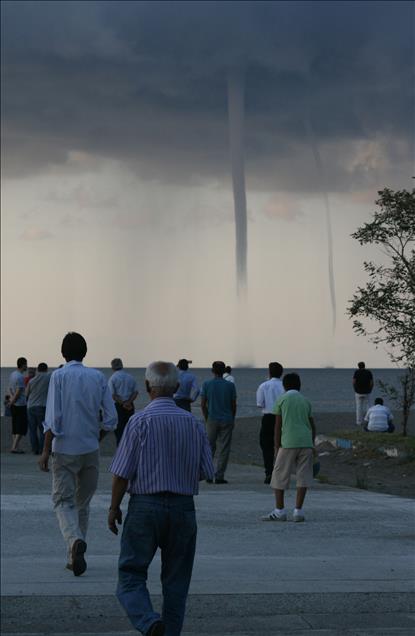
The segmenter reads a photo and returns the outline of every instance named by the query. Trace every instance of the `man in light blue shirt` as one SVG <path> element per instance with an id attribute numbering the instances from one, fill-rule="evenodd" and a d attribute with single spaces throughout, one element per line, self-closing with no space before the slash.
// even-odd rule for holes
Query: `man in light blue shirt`
<path id="1" fill-rule="evenodd" d="M 197 398 L 200 392 L 196 377 L 194 374 L 187 370 L 192 361 L 185 359 L 180 359 L 177 365 L 179 372 L 179 387 L 173 397 L 177 406 L 191 412 L 191 405 Z"/>
<path id="2" fill-rule="evenodd" d="M 109 379 L 108 384 L 112 397 L 114 401 L 118 417 L 118 424 L 115 431 L 116 442 L 118 446 L 127 423 L 129 419 L 134 413 L 134 401 L 138 395 L 137 383 L 134 377 L 123 369 L 123 364 L 121 358 L 114 358 L 111 362 L 111 367 L 114 372 Z"/>
<path id="3" fill-rule="evenodd" d="M 67 547 L 67 568 L 73 571 L 75 577 L 83 574 L 87 567 L 84 556 L 87 546 L 85 541 L 87 532 L 90 502 L 97 486 L 99 470 L 99 442 L 103 431 L 113 431 L 117 424 L 117 415 L 105 377 L 100 371 L 82 366 L 82 361 L 87 351 L 86 340 L 79 334 L 71 332 L 64 337 L 61 350 L 67 364 L 53 372 L 49 386 L 44 427 L 45 435 L 44 448 L 39 463 L 41 470 L 48 471 L 49 456 L 52 449 L 53 492 L 52 496 L 61 531 Z"/>

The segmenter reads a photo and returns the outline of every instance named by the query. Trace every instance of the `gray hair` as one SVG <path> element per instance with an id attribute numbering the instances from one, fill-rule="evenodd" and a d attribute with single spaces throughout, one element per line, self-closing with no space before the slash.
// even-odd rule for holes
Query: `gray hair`
<path id="1" fill-rule="evenodd" d="M 145 378 L 151 388 L 159 389 L 167 392 L 171 391 L 173 393 L 179 382 L 179 374 L 175 365 L 171 362 L 160 361 L 156 361 L 149 364 L 145 373 Z"/>

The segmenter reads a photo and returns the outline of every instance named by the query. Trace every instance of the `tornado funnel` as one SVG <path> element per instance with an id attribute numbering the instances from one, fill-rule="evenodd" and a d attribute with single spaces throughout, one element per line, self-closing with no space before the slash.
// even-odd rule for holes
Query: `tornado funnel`
<path id="1" fill-rule="evenodd" d="M 242 71 L 231 71 L 228 75 L 228 105 L 229 127 L 230 153 L 234 201 L 236 246 L 236 276 L 238 296 L 245 293 L 247 288 L 247 214 L 244 161 L 244 77 Z"/>

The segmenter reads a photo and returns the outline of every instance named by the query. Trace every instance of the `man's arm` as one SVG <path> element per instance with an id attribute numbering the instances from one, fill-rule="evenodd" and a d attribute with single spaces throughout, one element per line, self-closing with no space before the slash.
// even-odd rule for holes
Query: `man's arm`
<path id="1" fill-rule="evenodd" d="M 101 402 L 102 416 L 101 428 L 107 431 L 113 431 L 117 426 L 117 413 L 115 409 L 114 403 L 108 386 L 103 375 L 103 384 L 102 388 L 103 390 Z"/>
<path id="2" fill-rule="evenodd" d="M 108 527 L 116 536 L 118 533 L 117 524 L 122 525 L 122 513 L 120 506 L 128 486 L 128 480 L 113 474 L 111 503 L 108 515 Z"/>
<path id="3" fill-rule="evenodd" d="M 205 396 L 202 396 L 201 399 L 201 408 L 205 421 L 207 421 L 208 417 L 208 404 L 207 400 Z"/>
<path id="4" fill-rule="evenodd" d="M 52 446 L 52 442 L 54 435 L 50 429 L 46 431 L 44 438 L 44 444 L 42 453 L 38 461 L 38 464 L 41 471 L 45 472 L 49 472 L 48 464 Z"/>
<path id="5" fill-rule="evenodd" d="M 237 409 L 237 403 L 235 398 L 232 402 L 232 413 L 234 420 L 236 415 Z"/>
<path id="6" fill-rule="evenodd" d="M 191 401 L 193 402 L 196 400 L 200 393 L 200 391 L 196 378 L 193 378 L 191 386 L 190 397 Z"/>
<path id="7" fill-rule="evenodd" d="M 22 392 L 22 389 L 19 387 L 13 395 L 10 401 L 10 406 L 14 405 L 14 404 Z"/>
<path id="8" fill-rule="evenodd" d="M 260 385 L 257 390 L 256 397 L 256 402 L 258 407 L 263 408 L 265 407 L 264 392 L 262 386 L 263 385 Z"/>
<path id="9" fill-rule="evenodd" d="M 133 403 L 135 399 L 136 399 L 138 395 L 138 391 L 136 390 L 135 390 L 126 401 L 122 403 L 122 406 L 127 410 L 131 410 L 133 407 Z"/>
<path id="10" fill-rule="evenodd" d="M 315 443 L 316 430 L 314 420 L 315 419 L 311 416 L 309 416 L 309 420 L 312 432 L 312 435 L 313 447 Z"/>
<path id="11" fill-rule="evenodd" d="M 274 452 L 275 456 L 277 455 L 278 451 L 281 447 L 282 427 L 282 416 L 278 414 L 275 417 L 274 439 L 274 448 L 275 446 Z"/>

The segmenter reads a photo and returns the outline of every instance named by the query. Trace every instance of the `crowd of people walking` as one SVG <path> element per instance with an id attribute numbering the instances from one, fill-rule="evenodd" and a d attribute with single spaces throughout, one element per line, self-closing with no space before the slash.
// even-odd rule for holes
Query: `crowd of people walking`
<path id="1" fill-rule="evenodd" d="M 12 454 L 21 454 L 20 443 L 29 428 L 32 450 L 42 471 L 52 470 L 52 500 L 66 548 L 66 568 L 78 577 L 86 571 L 87 535 L 90 503 L 98 484 L 100 442 L 107 433 L 114 432 L 117 446 L 110 468 L 113 478 L 111 501 L 108 514 L 108 529 L 118 535 L 118 526 L 123 524 L 119 565 L 117 596 L 135 628 L 148 636 L 178 636 L 181 632 L 193 564 L 197 529 L 193 498 L 198 492 L 200 480 L 216 485 L 227 484 L 226 475 L 237 408 L 237 389 L 231 368 L 222 361 L 213 361 L 212 376 L 199 387 L 196 376 L 189 370 L 190 360 L 180 359 L 177 365 L 163 361 L 153 362 L 146 369 L 144 382 L 150 403 L 136 414 L 134 404 L 138 396 L 137 381 L 124 368 L 121 358 L 111 360 L 112 373 L 108 381 L 101 371 L 83 366 L 88 344 L 80 334 L 72 332 L 63 337 L 61 349 L 65 364 L 51 374 L 46 363 L 40 363 L 32 377 L 27 378 L 27 359 L 21 356 L 10 378 L 9 403 L 12 420 Z M 284 498 L 292 473 L 296 474 L 296 502 L 292 517 L 295 522 L 305 521 L 303 509 L 306 493 L 313 480 L 315 429 L 310 402 L 301 394 L 301 379 L 297 373 L 285 373 L 280 362 L 270 362 L 268 380 L 261 383 L 256 392 L 256 404 L 262 411 L 259 439 L 263 457 L 266 484 L 274 490 L 275 506 L 262 521 L 283 522 L 287 520 Z M 393 430 L 392 416 L 379 397 L 369 409 L 368 397 L 373 388 L 373 375 L 360 362 L 352 380 L 356 395 L 356 422 L 366 430 Z M 161 551 L 162 567 L 163 610 L 161 615 L 154 611 L 146 585 L 147 571 L 158 547 Z M 200 397 L 204 424 L 192 413 L 192 404 Z M 128 513 L 124 522 L 120 504 L 129 492 Z"/>

